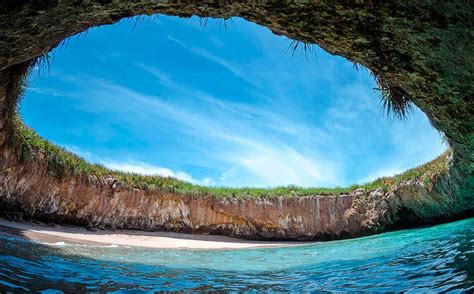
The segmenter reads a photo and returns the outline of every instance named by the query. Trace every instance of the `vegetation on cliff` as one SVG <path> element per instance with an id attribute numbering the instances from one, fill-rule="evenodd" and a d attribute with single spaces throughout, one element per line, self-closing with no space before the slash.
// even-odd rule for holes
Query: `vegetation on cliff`
<path id="1" fill-rule="evenodd" d="M 294 186 L 289 186 L 270 188 L 251 188 L 209 187 L 197 185 L 171 177 L 143 175 L 135 173 L 116 171 L 112 171 L 99 164 L 91 164 L 84 159 L 42 138 L 32 129 L 24 124 L 17 115 L 13 120 L 14 128 L 12 141 L 17 147 L 19 159 L 23 162 L 33 161 L 38 158 L 42 158 L 46 163 L 48 175 L 63 179 L 73 176 L 82 177 L 96 176 L 99 180 L 111 177 L 117 180 L 125 187 L 132 188 L 132 187 L 154 192 L 170 192 L 188 195 L 223 197 L 251 198 L 260 197 L 288 196 L 335 195 L 346 193 L 362 188 L 368 190 L 380 188 L 387 190 L 403 181 L 416 179 L 423 182 L 429 188 L 438 176 L 447 170 L 447 163 L 448 151 L 432 161 L 392 177 L 383 177 L 369 183 L 353 185 L 349 187 L 323 188 L 305 188 Z"/>

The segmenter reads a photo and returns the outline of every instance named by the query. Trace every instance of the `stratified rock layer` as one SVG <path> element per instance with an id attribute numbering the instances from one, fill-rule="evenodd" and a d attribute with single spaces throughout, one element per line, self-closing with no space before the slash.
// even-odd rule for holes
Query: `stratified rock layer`
<path id="1" fill-rule="evenodd" d="M 51 222 L 70 223 L 109 229 L 123 229 L 160 230 L 212 234 L 219 234 L 256 239 L 326 240 L 360 236 L 384 231 L 392 228 L 412 226 L 451 219 L 459 214 L 459 206 L 460 200 L 439 192 L 444 178 L 440 178 L 434 187 L 426 187 L 422 182 L 414 181 L 402 182 L 386 192 L 382 189 L 370 191 L 359 189 L 349 193 L 335 196 L 317 195 L 304 197 L 292 196 L 283 196 L 243 199 L 233 198 L 221 199 L 208 196 L 189 196 L 166 192 L 147 191 L 139 188 L 127 188 L 111 176 L 100 179 L 94 176 L 82 177 L 72 177 L 62 180 L 48 174 L 47 165 L 41 153 L 37 154 L 34 163 L 18 164 L 17 155 L 5 149 L 0 176 L 1 182 L 0 189 L 2 210 L 6 216 L 13 218 L 32 218 Z"/>
<path id="2" fill-rule="evenodd" d="M 418 225 L 472 215 L 474 207 L 474 91 L 472 86 L 474 63 L 474 3 L 463 1 L 438 2 L 424 1 L 377 4 L 351 4 L 345 1 L 294 3 L 279 1 L 164 1 L 79 0 L 15 1 L 7 0 L 0 3 L 0 180 L 0 202 L 4 214 L 19 212 L 28 217 L 95 226 L 152 230 L 169 230 L 202 233 L 216 233 L 261 239 L 330 239 L 363 235 L 403 227 Z M 19 161 L 17 147 L 8 140 L 12 133 L 11 119 L 16 99 L 11 93 L 18 81 L 19 74 L 37 57 L 49 51 L 66 38 L 96 25 L 112 23 L 129 16 L 155 13 L 184 16 L 194 15 L 216 17 L 240 16 L 294 39 L 317 44 L 331 53 L 338 54 L 367 67 L 385 79 L 390 85 L 406 95 L 425 112 L 435 127 L 445 134 L 452 150 L 452 157 L 449 161 L 449 172 L 438 179 L 430 190 L 418 181 L 404 182 L 387 192 L 358 190 L 346 195 L 333 196 L 289 197 L 270 197 L 265 199 L 223 200 L 207 197 L 195 197 L 120 187 L 113 178 L 102 179 L 69 177 L 65 179 L 58 179 L 48 174 L 46 164 L 39 153 L 29 164 Z"/>

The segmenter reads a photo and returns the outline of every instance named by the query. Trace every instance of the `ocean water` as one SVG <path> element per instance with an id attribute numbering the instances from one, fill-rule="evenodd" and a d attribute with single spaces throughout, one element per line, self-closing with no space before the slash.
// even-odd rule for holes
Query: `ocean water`
<path id="1" fill-rule="evenodd" d="M 111 246 L 103 247 L 57 243 L 52 246 L 32 242 L 18 237 L 0 236 L 0 290 L 41 290 L 73 292 L 92 291 L 132 292 L 168 290 L 172 291 L 187 290 L 202 291 L 211 290 L 260 291 L 312 291 L 319 290 L 342 291 L 411 291 L 430 292 L 435 291 L 474 292 L 474 218 L 466 220 L 425 228 L 393 232 L 357 239 L 319 243 L 295 247 L 279 248 L 232 250 L 164 250 Z"/>

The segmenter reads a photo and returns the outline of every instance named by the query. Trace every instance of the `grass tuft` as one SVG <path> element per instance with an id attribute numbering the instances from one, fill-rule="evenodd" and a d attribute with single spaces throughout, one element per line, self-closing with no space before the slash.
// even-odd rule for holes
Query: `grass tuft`
<path id="1" fill-rule="evenodd" d="M 407 95 L 403 90 L 398 87 L 393 86 L 386 80 L 380 75 L 372 71 L 371 73 L 375 80 L 377 85 L 375 89 L 380 92 L 380 100 L 386 113 L 387 117 L 389 117 L 392 115 L 401 120 L 405 119 L 412 112 L 413 104 Z"/>
<path id="2" fill-rule="evenodd" d="M 289 45 L 285 52 L 286 53 L 291 50 L 291 57 L 293 57 L 296 52 L 299 48 L 301 50 L 307 60 L 310 60 L 308 53 L 311 55 L 315 55 L 316 57 L 316 50 L 313 44 L 295 40 L 292 40 Z"/>

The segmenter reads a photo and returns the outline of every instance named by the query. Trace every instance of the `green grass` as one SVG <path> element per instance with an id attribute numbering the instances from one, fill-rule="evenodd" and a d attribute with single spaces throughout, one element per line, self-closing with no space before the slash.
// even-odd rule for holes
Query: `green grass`
<path id="1" fill-rule="evenodd" d="M 20 160 L 24 162 L 33 161 L 42 154 L 47 164 L 47 170 L 50 175 L 61 179 L 72 176 L 84 177 L 94 175 L 99 178 L 104 178 L 112 175 L 126 187 L 132 187 L 155 192 L 171 192 L 185 195 L 210 196 L 221 198 L 247 198 L 288 196 L 333 195 L 347 193 L 359 188 L 370 190 L 381 188 L 387 190 L 404 180 L 421 179 L 426 186 L 431 187 L 437 176 L 447 171 L 447 161 L 448 151 L 432 161 L 392 177 L 383 177 L 369 183 L 347 187 L 325 188 L 303 188 L 295 186 L 287 186 L 271 188 L 249 188 L 209 187 L 197 185 L 170 177 L 154 176 L 148 176 L 135 173 L 123 172 L 110 170 L 99 164 L 92 164 L 80 157 L 40 137 L 34 130 L 23 124 L 20 118 L 16 115 L 13 121 L 13 129 L 12 144 L 18 148 Z"/>

